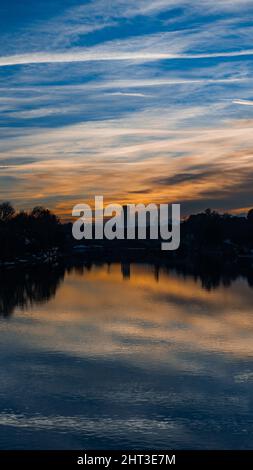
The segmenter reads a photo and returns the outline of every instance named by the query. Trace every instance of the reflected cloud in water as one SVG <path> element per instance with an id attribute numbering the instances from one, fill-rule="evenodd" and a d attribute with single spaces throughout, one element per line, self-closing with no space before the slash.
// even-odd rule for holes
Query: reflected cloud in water
<path id="1" fill-rule="evenodd" d="M 252 378 L 253 334 L 252 308 L 253 292 L 247 279 L 231 273 L 231 286 L 226 281 L 212 289 L 203 287 L 203 276 L 178 272 L 165 266 L 125 263 L 89 264 L 72 267 L 46 267 L 35 276 L 20 278 L 21 274 L 5 278 L 5 289 L 1 288 L 1 309 L 8 307 L 5 313 L 15 313 L 9 321 L 0 321 L 2 367 L 0 396 L 1 402 L 0 425 L 4 431 L 0 447 L 33 448 L 141 448 L 252 448 L 252 421 L 251 417 L 253 382 Z M 10 302 L 15 284 L 18 291 Z"/>

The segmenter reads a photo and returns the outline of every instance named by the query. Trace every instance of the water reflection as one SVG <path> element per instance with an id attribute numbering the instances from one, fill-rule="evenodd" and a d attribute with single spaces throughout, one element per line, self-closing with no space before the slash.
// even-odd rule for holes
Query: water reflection
<path id="1" fill-rule="evenodd" d="M 46 302 L 56 295 L 57 290 L 64 279 L 66 273 L 75 272 L 81 275 L 91 271 L 92 267 L 102 266 L 110 273 L 111 262 L 77 261 L 72 260 L 67 263 L 59 263 L 52 265 L 46 264 L 27 269 L 17 268 L 0 270 L 0 315 L 7 317 L 13 313 L 17 307 L 27 310 L 37 303 L 41 303 Z M 226 266 L 217 264 L 217 260 L 215 263 L 200 263 L 192 265 L 169 266 L 163 263 L 158 263 L 140 264 L 140 266 L 144 266 L 144 270 L 148 269 L 153 275 L 154 281 L 159 282 L 161 272 L 169 278 L 171 273 L 176 274 L 184 279 L 194 279 L 196 283 L 200 280 L 202 288 L 208 291 L 219 288 L 219 286 L 229 287 L 239 278 L 245 279 L 250 287 L 253 287 L 253 268 L 249 265 L 239 267 L 233 265 Z M 131 264 L 135 265 L 129 261 L 122 261 L 120 264 L 122 279 L 127 281 L 131 279 Z"/>
<path id="2" fill-rule="evenodd" d="M 17 306 L 23 309 L 28 309 L 37 303 L 46 302 L 55 295 L 58 288 L 64 277 L 65 269 L 59 266 L 53 267 L 50 265 L 42 265 L 29 270 L 19 269 L 0 270 L 0 314 L 6 317 L 12 314 Z"/>
<path id="3" fill-rule="evenodd" d="M 252 316 L 253 290 L 249 285 L 250 276 L 245 271 L 243 277 L 221 273 L 218 286 L 216 276 L 172 269 L 160 264 L 109 263 L 97 264 L 91 262 L 77 266 L 45 268 L 44 276 L 26 278 L 26 283 L 18 277 L 16 286 L 24 294 L 15 294 L 15 302 L 10 303 L 16 280 L 9 275 L 9 301 L 1 301 L 2 306 L 11 306 L 8 311 L 15 313 L 9 321 L 0 321 L 1 386 L 0 393 L 0 448 L 205 448 L 252 448 L 253 423 L 252 416 L 253 377 L 252 368 L 253 346 L 253 321 Z M 1 290 L 1 296 L 6 296 L 6 290 Z M 34 284 L 28 288 L 28 279 Z"/>

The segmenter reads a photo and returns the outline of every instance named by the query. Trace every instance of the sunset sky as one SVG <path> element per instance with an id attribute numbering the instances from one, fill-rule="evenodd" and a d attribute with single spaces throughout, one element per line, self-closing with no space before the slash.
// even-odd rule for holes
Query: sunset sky
<path id="1" fill-rule="evenodd" d="M 71 0 L 8 0 L 0 4 L 0 201 L 9 200 L 19 209 L 27 209 L 37 205 L 44 205 L 55 211 L 65 219 L 71 218 L 72 207 L 78 203 L 92 201 L 94 195 L 103 195 L 106 202 L 156 202 L 181 203 L 183 216 L 210 207 L 217 210 L 244 213 L 253 206 L 253 51 L 253 0 L 95 0 L 91 1 Z"/>

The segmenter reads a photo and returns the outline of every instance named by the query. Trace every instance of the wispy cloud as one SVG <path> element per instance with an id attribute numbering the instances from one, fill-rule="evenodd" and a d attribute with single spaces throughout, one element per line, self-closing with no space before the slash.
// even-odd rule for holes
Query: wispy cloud
<path id="1" fill-rule="evenodd" d="M 143 93 L 139 93 L 123 92 L 111 92 L 113 93 L 108 93 L 108 95 L 115 96 L 120 96 L 135 97 L 140 98 L 138 97 L 145 98 L 150 97 L 150 95 L 147 95 Z"/>
<path id="2" fill-rule="evenodd" d="M 54 115 L 65 114 L 78 111 L 77 110 L 77 108 L 73 107 L 64 107 L 60 106 L 55 108 L 47 106 L 48 107 L 41 108 L 37 108 L 12 112 L 9 114 L 11 117 L 28 119 L 32 119 L 46 117 L 52 116 Z"/>
<path id="3" fill-rule="evenodd" d="M 28 199 L 38 203 L 50 198 L 53 205 L 60 203 L 62 209 L 66 214 L 70 205 L 83 198 L 83 188 L 90 198 L 98 191 L 102 192 L 108 200 L 127 202 L 137 199 L 144 202 L 152 199 L 157 202 L 174 201 L 181 201 L 184 194 L 184 205 L 192 211 L 198 204 L 207 205 L 210 199 L 214 208 L 228 207 L 232 210 L 247 205 L 246 200 L 250 198 L 253 143 L 252 122 L 244 123 L 244 121 L 211 128 L 179 127 L 180 120 L 184 120 L 187 111 L 189 117 L 200 115 L 203 109 L 192 109 L 171 116 L 158 109 L 151 114 L 146 112 L 116 120 L 88 123 L 51 130 L 46 129 L 10 139 L 3 146 L 0 158 L 12 161 L 12 166 L 4 168 L 6 177 L 15 177 L 15 181 L 9 180 L 8 187 L 9 195 L 21 205 Z"/>
<path id="4" fill-rule="evenodd" d="M 232 103 L 245 106 L 253 106 L 253 101 L 248 100 L 236 99 L 232 101 L 234 102 Z"/>
<path id="5" fill-rule="evenodd" d="M 100 52 L 91 48 L 83 51 L 56 53 L 39 53 L 8 56 L 4 57 L 0 57 L 0 67 L 5 67 L 9 66 L 33 64 L 54 63 L 88 62 L 95 61 L 134 61 L 149 62 L 163 60 L 169 60 L 186 59 L 184 60 L 195 59 L 222 58 L 231 57 L 245 57 L 253 55 L 253 49 L 241 50 L 238 51 L 206 53 L 192 54 L 179 54 L 138 51 L 120 52 L 110 51 L 112 52 Z"/>
<path id="6" fill-rule="evenodd" d="M 181 200 L 189 211 L 205 205 L 237 211 L 249 205 L 253 171 L 252 110 L 252 58 L 253 54 L 252 43 L 253 28 L 248 18 L 253 8 L 252 1 L 208 0 L 201 2 L 190 0 L 116 0 L 112 3 L 106 0 L 72 1 L 73 8 L 64 9 L 52 4 L 50 15 L 43 9 L 43 15 L 20 17 L 10 31 L 0 32 L 0 83 L 1 99 L 0 133 L 1 137 L 0 166 L 1 176 L 0 199 L 7 197 L 20 206 L 31 203 L 48 204 L 60 213 L 67 213 L 76 201 L 99 192 L 112 200 Z"/>

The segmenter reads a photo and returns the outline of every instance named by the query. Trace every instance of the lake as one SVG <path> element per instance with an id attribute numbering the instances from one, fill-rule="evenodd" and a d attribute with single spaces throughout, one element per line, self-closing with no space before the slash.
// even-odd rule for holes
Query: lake
<path id="1" fill-rule="evenodd" d="M 182 274 L 157 265 L 120 263 L 90 265 L 74 268 L 44 267 L 31 274 L 10 270 L 1 277 L 0 298 L 0 352 L 1 356 L 0 389 L 0 449 L 249 449 L 253 448 L 253 290 L 246 278 L 238 277 L 232 281 L 213 283 L 196 276 Z"/>

